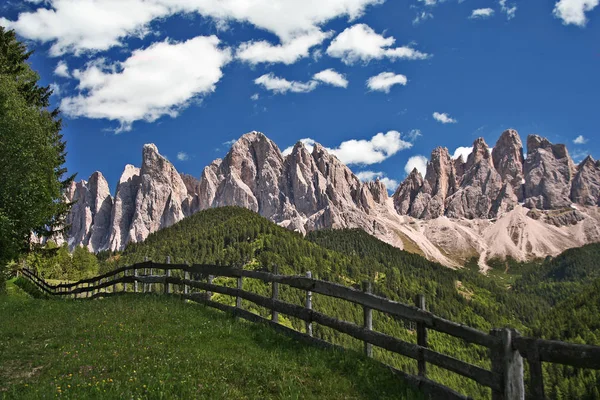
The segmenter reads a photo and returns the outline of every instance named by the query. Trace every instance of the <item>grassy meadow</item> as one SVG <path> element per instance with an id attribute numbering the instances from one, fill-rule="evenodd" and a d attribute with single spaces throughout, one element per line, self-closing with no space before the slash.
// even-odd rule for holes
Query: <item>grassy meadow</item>
<path id="1" fill-rule="evenodd" d="M 354 353 L 320 349 L 294 341 L 266 327 L 238 320 L 221 312 L 173 298 L 128 295 L 98 300 L 53 300 L 33 299 L 9 281 L 7 294 L 0 299 L 0 399 L 66 398 L 71 399 L 122 398 L 139 399 L 263 399 L 267 398 L 278 399 L 420 399 L 420 395 L 407 388 L 402 381 L 381 365 Z"/>

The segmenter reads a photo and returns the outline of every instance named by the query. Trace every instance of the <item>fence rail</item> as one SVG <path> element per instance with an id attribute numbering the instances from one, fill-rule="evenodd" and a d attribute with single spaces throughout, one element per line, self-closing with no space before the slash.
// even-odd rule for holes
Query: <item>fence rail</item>
<path id="1" fill-rule="evenodd" d="M 47 295 L 81 298 L 92 298 L 114 295 L 128 291 L 128 284 L 134 293 L 151 291 L 152 285 L 162 285 L 164 294 L 174 294 L 174 287 L 179 287 L 179 296 L 232 313 L 249 320 L 266 322 L 294 336 L 325 344 L 321 339 L 313 338 L 313 323 L 325 326 L 364 342 L 365 355 L 372 358 L 372 345 L 418 361 L 418 377 L 395 371 L 433 397 L 448 399 L 465 399 L 468 398 L 427 378 L 427 363 L 461 375 L 491 389 L 493 400 L 513 400 L 525 398 L 523 358 L 527 359 L 530 369 L 530 392 L 534 399 L 545 399 L 541 362 L 550 362 L 582 368 L 600 369 L 600 347 L 581 345 L 523 337 L 515 329 L 493 329 L 490 334 L 444 319 L 426 311 L 424 295 L 417 295 L 414 306 L 393 301 L 373 294 L 371 284 L 364 282 L 363 291 L 333 283 L 312 278 L 310 272 L 305 276 L 278 275 L 276 266 L 273 273 L 210 265 L 162 264 L 147 261 L 119 268 L 102 275 L 72 283 L 51 285 L 27 268 L 22 269 L 23 275 Z M 489 349 L 492 368 L 488 370 L 427 348 L 427 330 L 441 332 Z M 345 300 L 363 307 L 364 317 L 362 326 L 326 315 L 312 309 L 312 293 Z M 417 329 L 417 344 L 409 343 L 389 335 L 373 330 L 373 310 L 414 322 Z M 304 306 L 288 303 L 279 299 L 280 284 L 307 292 Z M 244 277 L 255 279 L 271 284 L 271 296 L 267 297 L 241 289 Z M 305 334 L 279 325 L 279 313 L 298 318 L 305 322 Z M 242 308 L 242 299 L 270 310 L 272 319 L 268 320 Z M 214 292 L 236 298 L 235 307 L 210 300 Z M 236 288 L 213 284 L 214 277 L 237 278 Z M 200 290 L 205 293 L 192 293 L 192 289 Z M 172 271 L 180 271 L 179 276 L 173 276 Z"/>

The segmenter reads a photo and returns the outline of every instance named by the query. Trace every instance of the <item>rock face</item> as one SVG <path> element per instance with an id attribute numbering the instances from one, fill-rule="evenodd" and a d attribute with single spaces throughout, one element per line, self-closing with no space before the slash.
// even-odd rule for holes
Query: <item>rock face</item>
<path id="1" fill-rule="evenodd" d="M 68 244 L 71 249 L 78 245 L 82 245 L 94 252 L 103 248 L 108 240 L 110 229 L 111 215 L 113 203 L 108 184 L 103 175 L 99 172 L 94 172 L 90 177 L 88 181 L 82 181 L 77 183 L 73 183 L 66 194 L 69 201 L 74 203 L 67 219 L 67 223 L 70 227 L 68 233 Z"/>
<path id="2" fill-rule="evenodd" d="M 510 129 L 503 132 L 492 151 L 492 155 L 493 165 L 503 181 L 508 183 L 512 187 L 512 191 L 520 202 L 523 198 L 524 171 L 523 168 L 524 161 L 522 141 L 516 130 Z"/>
<path id="3" fill-rule="evenodd" d="M 151 233 L 171 225 L 196 212 L 207 208 L 233 205 L 248 208 L 287 228 L 303 233 L 322 228 L 360 228 L 393 245 L 411 250 L 449 266 L 458 266 L 476 256 L 483 270 L 489 258 L 510 256 L 518 260 L 557 254 L 565 249 L 600 240 L 600 163 L 589 157 L 578 166 L 573 164 L 564 145 L 556 145 L 536 135 L 527 138 L 527 159 L 523 155 L 523 145 L 515 129 L 503 132 L 492 151 L 482 138 L 475 140 L 472 153 L 466 159 L 452 159 L 447 149 L 440 147 L 433 151 L 424 177 L 414 169 L 390 198 L 384 184 L 380 181 L 362 182 L 343 163 L 317 143 L 310 152 L 300 141 L 287 156 L 261 132 L 251 132 L 242 136 L 223 159 L 218 159 L 205 167 L 200 178 L 180 174 L 152 143 L 143 147 L 141 169 L 127 164 L 112 199 L 107 181 L 97 171 L 86 181 L 72 184 L 65 193 L 66 200 L 75 202 L 67 221 L 71 226 L 67 237 L 70 248 L 83 244 L 93 251 L 123 249 L 127 243 L 144 240 Z"/>
<path id="4" fill-rule="evenodd" d="M 111 217 L 111 230 L 109 240 L 107 247 L 111 250 L 120 250 L 129 242 L 129 230 L 135 210 L 135 201 L 140 185 L 140 169 L 129 164 L 126 165 L 117 187 L 114 202 L 113 211 Z"/>
<path id="5" fill-rule="evenodd" d="M 548 209 L 555 209 L 568 206 L 572 203 L 569 197 L 574 167 L 565 145 L 560 144 L 554 145 L 546 139 L 536 135 L 530 135 L 527 140 L 528 152 L 524 167 L 525 182 L 524 186 L 525 206 L 529 208 Z"/>
<path id="6" fill-rule="evenodd" d="M 469 156 L 465 166 L 465 173 L 460 179 L 461 183 L 459 189 L 447 200 L 446 215 L 451 218 L 464 218 L 471 219 L 492 217 L 495 212 L 503 206 L 496 204 L 499 202 L 516 204 L 516 198 L 510 196 L 512 190 L 506 198 L 506 194 L 502 199 L 498 199 L 500 193 L 503 186 L 502 180 L 499 173 L 494 168 L 489 147 L 482 138 L 476 140 L 473 146 L 473 151 Z M 511 204 L 507 204 L 503 208 L 510 208 Z"/>
<path id="7" fill-rule="evenodd" d="M 575 167 L 564 145 L 551 143 L 546 139 L 536 135 L 529 136 L 527 141 L 528 155 L 525 160 L 521 140 L 517 132 L 511 129 L 503 132 L 490 154 L 489 148 L 482 138 L 476 140 L 473 145 L 473 151 L 465 162 L 459 159 L 450 164 L 447 150 L 438 148 L 433 151 L 425 180 L 421 185 L 413 173 L 400 186 L 394 197 L 395 208 L 399 214 L 425 219 L 432 219 L 443 215 L 452 218 L 481 219 L 496 218 L 512 210 L 521 201 L 525 207 L 543 210 L 556 210 L 570 207 L 572 203 L 583 205 L 598 205 L 600 200 L 600 166 L 589 157 L 579 167 Z"/>
<path id="8" fill-rule="evenodd" d="M 588 156 L 578 167 L 578 171 L 572 183 L 571 194 L 571 198 L 574 203 L 583 205 L 594 206 L 600 205 L 600 162 L 595 162 L 591 156 Z"/>
<path id="9" fill-rule="evenodd" d="M 278 147 L 262 133 L 252 132 L 244 135 L 236 142 L 223 160 L 217 160 L 204 169 L 200 183 L 200 204 L 202 208 L 236 205 L 250 209 L 282 225 L 304 233 L 311 230 L 327 227 L 356 227 L 362 224 L 373 226 L 367 215 L 376 203 L 383 204 L 387 199 L 387 190 L 379 183 L 364 184 L 344 165 L 335 156 L 331 155 L 321 146 L 316 144 L 311 154 L 302 143 L 297 143 L 290 155 L 284 157 Z"/>
<path id="10" fill-rule="evenodd" d="M 172 164 L 158 153 L 156 146 L 152 144 L 146 144 L 143 149 L 143 160 L 140 172 L 140 183 L 135 200 L 135 209 L 129 230 L 129 240 L 135 242 L 144 240 L 149 234 L 159 229 L 170 226 L 184 218 L 185 203 L 189 203 L 187 188 L 183 180 Z"/>

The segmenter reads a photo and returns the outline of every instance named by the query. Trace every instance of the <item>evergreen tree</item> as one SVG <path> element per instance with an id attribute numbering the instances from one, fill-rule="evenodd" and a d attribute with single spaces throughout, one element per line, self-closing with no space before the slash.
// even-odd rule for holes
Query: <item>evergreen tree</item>
<path id="1" fill-rule="evenodd" d="M 14 32 L 0 28 L 0 145 L 2 149 L 0 155 L 0 267 L 24 252 L 28 251 L 32 232 L 39 236 L 50 236 L 64 229 L 64 220 L 70 206 L 63 201 L 63 193 L 75 176 L 65 177 L 66 171 L 64 165 L 66 154 L 65 143 L 61 134 L 61 122 L 58 109 L 49 110 L 51 89 L 38 85 L 39 75 L 26 63 L 31 54 L 22 43 L 18 41 Z"/>

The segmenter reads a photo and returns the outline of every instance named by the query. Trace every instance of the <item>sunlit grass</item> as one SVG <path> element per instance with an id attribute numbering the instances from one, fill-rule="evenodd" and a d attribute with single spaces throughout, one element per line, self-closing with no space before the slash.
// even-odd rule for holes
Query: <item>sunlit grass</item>
<path id="1" fill-rule="evenodd" d="M 223 313 L 174 298 L 129 295 L 100 300 L 37 300 L 19 294 L 19 290 L 9 283 L 11 294 L 0 299 L 0 398 L 21 399 L 57 397 L 79 399 L 95 398 L 210 399 L 274 398 L 369 399 L 419 399 L 419 395 L 407 389 L 401 381 L 380 365 L 353 353 L 319 349 L 287 338 L 267 327 L 237 320 Z"/>

